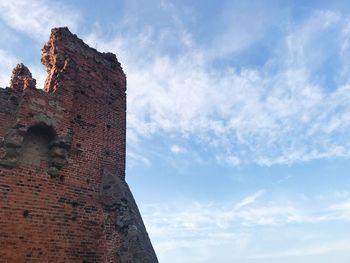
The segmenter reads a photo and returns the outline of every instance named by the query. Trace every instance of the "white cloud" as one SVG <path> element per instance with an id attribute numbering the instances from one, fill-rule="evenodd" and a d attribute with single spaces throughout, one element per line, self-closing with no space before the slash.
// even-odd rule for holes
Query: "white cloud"
<path id="1" fill-rule="evenodd" d="M 183 153 L 186 152 L 186 149 L 178 145 L 174 144 L 172 146 L 171 144 L 170 150 L 172 153 L 177 154 Z"/>
<path id="2" fill-rule="evenodd" d="M 338 191 L 334 193 L 334 196 L 337 198 L 346 198 L 350 196 L 350 192 L 346 191 Z"/>
<path id="3" fill-rule="evenodd" d="M 140 163 L 141 163 L 146 166 L 149 167 L 152 165 L 151 161 L 147 158 L 146 157 L 139 154 L 131 151 L 127 151 L 126 156 L 128 160 L 127 161 L 128 166 L 133 167 L 131 166 L 140 165 Z"/>
<path id="4" fill-rule="evenodd" d="M 229 165 L 233 166 L 237 166 L 241 164 L 242 162 L 239 157 L 238 157 L 234 154 L 228 153 L 224 154 L 226 153 L 219 155 L 216 158 L 216 160 L 220 163 L 228 164 Z"/>
<path id="5" fill-rule="evenodd" d="M 128 78 L 128 130 L 134 136 L 152 136 L 158 133 L 184 136 L 191 140 L 200 141 L 204 148 L 210 148 L 214 158 L 220 162 L 236 165 L 253 162 L 263 165 L 283 164 L 318 159 L 335 157 L 350 158 L 350 80 L 343 79 L 342 84 L 332 89 L 316 81 L 318 72 L 327 59 L 327 51 L 321 46 L 320 62 L 313 65 L 309 56 L 317 56 L 319 52 L 313 52 L 312 47 L 318 43 L 323 35 L 330 30 L 341 36 L 338 42 L 331 43 L 336 51 L 339 45 L 346 49 L 344 41 L 350 37 L 348 20 L 330 12 L 318 12 L 298 28 L 288 33 L 283 46 L 278 46 L 278 56 L 270 58 L 269 63 L 261 69 L 216 68 L 211 66 L 211 58 L 193 43 L 189 46 L 183 45 L 181 53 L 174 55 L 165 55 L 151 27 L 135 36 L 118 36 L 109 41 L 103 41 L 98 34 L 93 34 L 88 37 L 88 42 L 99 49 L 116 52 L 124 67 Z M 344 70 L 350 74 L 350 67 L 344 62 L 338 71 Z M 273 73 L 269 70 L 271 65 L 275 65 L 279 69 Z M 173 34 L 183 34 L 183 27 L 177 32 L 175 27 Z M 343 59 L 338 52 L 338 58 Z M 341 52 L 350 52 L 350 49 Z"/>
<path id="6" fill-rule="evenodd" d="M 251 204 L 253 203 L 264 194 L 265 194 L 266 190 L 264 189 L 262 189 L 251 195 L 246 197 L 239 202 L 239 203 L 234 206 L 235 210 L 237 210 L 241 208 Z"/>
<path id="7" fill-rule="evenodd" d="M 262 39 L 266 33 L 266 31 L 274 18 L 270 14 L 274 12 L 273 7 L 257 2 L 231 1 L 223 2 L 223 7 L 220 14 L 220 18 L 216 19 L 218 24 L 214 31 L 213 36 L 208 41 L 208 45 L 203 45 L 207 56 L 213 59 L 223 58 L 226 59 L 233 55 L 236 55 L 249 48 L 249 47 Z M 255 11 L 259 9 L 259 13 Z M 220 31 L 216 33 L 216 35 L 215 31 Z"/>
<path id="8" fill-rule="evenodd" d="M 16 30 L 41 40 L 46 40 L 51 28 L 61 26 L 69 26 L 74 31 L 79 20 L 79 14 L 75 11 L 70 10 L 68 7 L 60 3 L 46 0 L 34 0 L 30 1 L 22 0 L 17 0 L 15 1 L 0 1 L 0 18 L 10 27 Z"/>
<path id="9" fill-rule="evenodd" d="M 294 201 L 288 200 L 282 201 L 266 194 L 266 198 L 258 200 L 266 191 L 262 189 L 239 200 L 232 200 L 228 202 L 202 202 L 185 200 L 175 203 L 160 203 L 140 207 L 149 233 L 160 260 L 164 259 L 170 260 L 174 258 L 174 262 L 179 262 L 179 258 L 173 255 L 181 255 L 181 262 L 213 262 L 215 256 L 220 255 L 220 262 L 231 262 L 235 260 L 242 263 L 249 259 L 253 262 L 259 262 L 264 259 L 300 257 L 301 262 L 307 262 L 306 256 L 315 255 L 324 255 L 344 251 L 345 246 L 339 233 L 347 234 L 341 229 L 336 230 L 336 225 L 349 223 L 349 204 L 347 200 L 331 205 L 326 204 L 334 201 L 334 194 L 330 195 L 324 200 L 323 205 L 314 206 L 315 200 L 312 198 L 306 201 Z M 318 231 L 325 224 L 333 231 Z M 269 244 L 274 244 L 272 249 Z"/>
<path id="10" fill-rule="evenodd" d="M 1 60 L 0 67 L 0 87 L 5 87 L 10 85 L 10 80 L 12 69 L 15 67 L 18 62 L 17 58 L 13 55 L 9 53 L 6 51 L 0 49 L 0 62 Z"/>
<path id="11" fill-rule="evenodd" d="M 288 258 L 295 257 L 310 256 L 323 255 L 328 254 L 332 252 L 348 252 L 349 250 L 350 244 L 350 240 L 342 240 L 338 241 L 332 242 L 305 247 L 301 247 L 281 252 L 277 252 L 273 253 L 257 255 L 248 257 L 251 259 L 262 259 L 267 258 L 265 259 L 280 258 Z"/>
<path id="12" fill-rule="evenodd" d="M 337 218 L 345 220 L 350 221 L 350 200 L 347 200 L 342 202 L 330 205 L 329 210 L 335 212 Z"/>
<path id="13" fill-rule="evenodd" d="M 43 65 L 33 64 L 35 65 L 31 64 L 33 65 L 27 65 L 32 74 L 33 78 L 37 79 L 36 80 L 36 88 L 41 89 L 44 87 L 44 84 L 47 77 L 47 73 Z"/>

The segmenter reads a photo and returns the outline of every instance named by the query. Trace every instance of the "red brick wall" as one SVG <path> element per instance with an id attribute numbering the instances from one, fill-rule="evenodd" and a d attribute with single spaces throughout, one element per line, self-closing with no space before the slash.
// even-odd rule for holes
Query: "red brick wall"
<path id="1" fill-rule="evenodd" d="M 44 90 L 35 89 L 35 82 L 26 66 L 18 65 L 14 70 L 10 88 L 0 90 L 0 262 L 123 262 L 157 262 L 157 260 L 133 198 L 125 181 L 126 87 L 126 78 L 115 55 L 108 53 L 101 53 L 89 47 L 65 28 L 53 29 L 48 43 L 44 46 L 42 61 L 49 71 Z M 42 155 L 39 160 L 35 156 L 39 151 Z"/>

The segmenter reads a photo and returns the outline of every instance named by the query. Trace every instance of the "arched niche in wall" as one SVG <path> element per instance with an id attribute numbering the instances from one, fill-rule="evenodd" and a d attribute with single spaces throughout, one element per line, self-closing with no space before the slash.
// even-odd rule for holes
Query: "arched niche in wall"
<path id="1" fill-rule="evenodd" d="M 44 164 L 46 168 L 49 166 L 49 161 L 50 157 L 49 152 L 49 144 L 55 139 L 56 135 L 54 129 L 46 124 L 41 123 L 30 127 L 24 137 L 19 157 L 19 162 L 23 164 L 38 166 Z"/>

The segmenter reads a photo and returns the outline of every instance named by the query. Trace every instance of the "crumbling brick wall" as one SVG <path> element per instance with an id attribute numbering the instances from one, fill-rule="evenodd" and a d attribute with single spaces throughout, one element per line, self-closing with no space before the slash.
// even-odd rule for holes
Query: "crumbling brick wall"
<path id="1" fill-rule="evenodd" d="M 42 62 L 46 66 L 48 74 L 44 89 L 36 89 L 36 84 L 29 70 L 22 64 L 17 65 L 13 71 L 10 88 L 0 89 L 0 263 L 33 262 L 75 262 L 79 263 L 108 262 L 119 263 L 158 262 L 135 202 L 125 180 L 126 104 L 126 77 L 115 55 L 110 53 L 101 53 L 89 47 L 66 28 L 57 28 L 52 30 L 49 41 L 42 50 Z"/>

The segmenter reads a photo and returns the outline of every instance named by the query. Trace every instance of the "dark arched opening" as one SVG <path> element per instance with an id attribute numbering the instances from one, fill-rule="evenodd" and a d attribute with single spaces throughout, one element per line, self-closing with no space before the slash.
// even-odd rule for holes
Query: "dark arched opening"
<path id="1" fill-rule="evenodd" d="M 46 124 L 40 123 L 29 128 L 24 138 L 21 149 L 20 154 L 19 162 L 26 164 L 38 166 L 45 165 L 45 167 L 48 167 L 49 155 L 49 144 L 55 139 L 56 135 L 54 129 Z"/>

